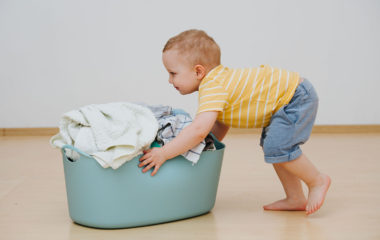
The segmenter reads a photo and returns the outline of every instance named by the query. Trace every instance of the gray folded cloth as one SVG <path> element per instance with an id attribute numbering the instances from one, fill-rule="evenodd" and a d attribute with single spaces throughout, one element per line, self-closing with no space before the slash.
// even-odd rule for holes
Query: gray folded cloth
<path id="1" fill-rule="evenodd" d="M 159 126 L 156 138 L 156 141 L 162 145 L 166 144 L 176 137 L 182 130 L 192 122 L 192 118 L 188 113 L 181 109 L 174 109 L 170 106 L 156 105 L 144 105 L 152 111 L 156 118 L 158 122 Z M 182 154 L 185 158 L 195 164 L 199 161 L 200 156 L 203 151 L 210 151 L 215 150 L 213 139 L 210 135 L 205 139 L 201 143 L 190 150 Z"/>

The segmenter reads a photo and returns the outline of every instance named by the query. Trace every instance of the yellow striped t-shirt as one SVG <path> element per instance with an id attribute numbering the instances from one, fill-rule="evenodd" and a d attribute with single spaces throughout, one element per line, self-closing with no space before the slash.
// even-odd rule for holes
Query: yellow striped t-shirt
<path id="1" fill-rule="evenodd" d="M 198 113 L 209 111 L 219 111 L 218 120 L 229 126 L 236 128 L 259 128 L 268 126 L 272 115 L 280 108 L 289 103 L 299 83 L 299 73 L 276 68 L 266 65 L 262 65 L 256 68 L 230 69 L 220 65 L 210 71 L 202 81 L 199 87 L 199 100 Z"/>

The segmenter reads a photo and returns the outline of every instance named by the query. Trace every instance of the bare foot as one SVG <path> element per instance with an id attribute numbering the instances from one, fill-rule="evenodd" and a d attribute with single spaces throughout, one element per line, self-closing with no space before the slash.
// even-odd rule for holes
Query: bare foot
<path id="1" fill-rule="evenodd" d="M 286 211 L 304 211 L 306 208 L 307 201 L 305 197 L 298 199 L 288 199 L 288 198 L 277 201 L 267 205 L 263 206 L 264 210 Z"/>
<path id="2" fill-rule="evenodd" d="M 330 177 L 324 174 L 320 174 L 319 178 L 317 182 L 314 186 L 309 186 L 308 202 L 306 207 L 306 211 L 307 215 L 309 215 L 320 209 L 325 199 L 326 194 L 329 187 L 331 183 L 331 181 Z"/>

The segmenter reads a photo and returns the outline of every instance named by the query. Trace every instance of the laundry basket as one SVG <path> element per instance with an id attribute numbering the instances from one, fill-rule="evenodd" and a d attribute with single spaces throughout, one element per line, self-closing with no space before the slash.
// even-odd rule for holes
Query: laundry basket
<path id="1" fill-rule="evenodd" d="M 138 167 L 140 155 L 127 162 L 117 169 L 103 168 L 89 155 L 69 145 L 63 146 L 62 151 L 69 212 L 71 219 L 78 224 L 98 228 L 124 228 L 148 225 L 172 221 L 200 215 L 208 212 L 214 207 L 225 145 L 214 138 L 216 151 L 206 151 L 202 153 L 198 163 L 193 166 L 191 162 L 180 156 L 167 161 L 161 167 L 157 174 L 153 178 L 150 174 L 152 170 L 146 173 L 142 173 L 142 169 Z M 64 149 L 68 148 L 77 152 L 80 156 L 79 160 L 73 161 L 67 158 Z"/>

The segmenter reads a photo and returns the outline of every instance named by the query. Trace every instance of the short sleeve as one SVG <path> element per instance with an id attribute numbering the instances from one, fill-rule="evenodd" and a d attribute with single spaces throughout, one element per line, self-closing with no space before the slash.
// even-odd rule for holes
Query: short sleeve
<path id="1" fill-rule="evenodd" d="M 215 111 L 222 112 L 227 104 L 228 104 L 228 94 L 222 86 L 215 84 L 207 84 L 207 86 L 200 88 L 199 93 L 199 102 L 197 114 L 202 113 L 200 112 Z"/>

